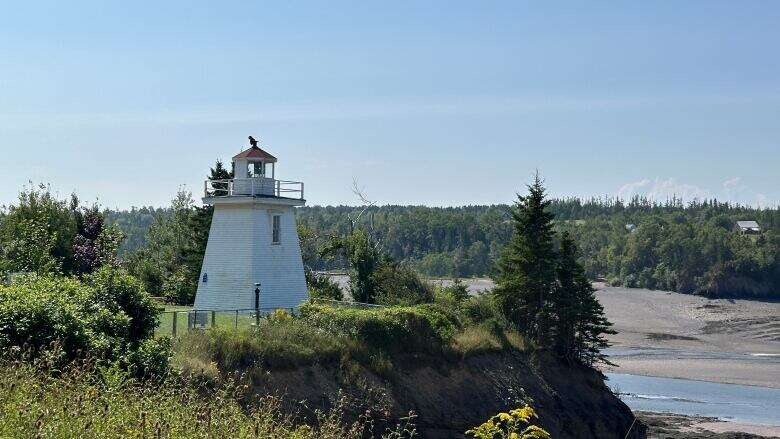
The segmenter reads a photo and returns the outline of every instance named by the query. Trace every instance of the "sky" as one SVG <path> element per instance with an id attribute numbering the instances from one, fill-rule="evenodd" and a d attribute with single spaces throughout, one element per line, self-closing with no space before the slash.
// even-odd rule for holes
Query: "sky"
<path id="1" fill-rule="evenodd" d="M 780 1 L 628 2 L 416 1 L 369 2 L 97 1 L 7 2 L 0 13 L 0 204 L 10 204 L 28 182 L 49 184 L 62 197 L 74 192 L 83 200 L 111 208 L 167 204 L 181 187 L 199 197 L 207 171 L 217 159 L 226 161 L 248 146 L 247 135 L 256 136 L 264 149 L 278 157 L 276 178 L 305 182 L 307 204 L 357 204 L 352 181 L 378 204 L 468 205 L 512 202 L 538 169 L 552 196 L 651 197 L 713 198 L 758 206 L 777 206 L 780 197 Z"/>

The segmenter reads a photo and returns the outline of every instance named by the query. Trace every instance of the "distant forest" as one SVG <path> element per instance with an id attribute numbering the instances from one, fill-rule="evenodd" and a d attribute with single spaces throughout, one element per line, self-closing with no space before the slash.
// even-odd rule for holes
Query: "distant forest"
<path id="1" fill-rule="evenodd" d="M 674 199 L 660 204 L 640 197 L 624 202 L 613 199 L 569 199 L 551 200 L 550 209 L 555 215 L 556 228 L 570 232 L 576 239 L 580 252 L 579 258 L 591 278 L 605 280 L 614 285 L 668 290 L 719 297 L 751 297 L 780 298 L 780 209 L 759 209 L 714 201 L 687 203 Z M 508 205 L 446 207 L 392 206 L 368 207 L 359 220 L 365 223 L 390 255 L 428 276 L 464 277 L 492 275 L 501 250 L 511 235 L 510 209 Z M 316 250 L 332 236 L 345 234 L 349 229 L 349 218 L 356 218 L 363 207 L 337 206 L 299 208 L 299 226 L 303 233 L 302 246 L 312 270 L 341 269 L 340 262 L 319 258 Z M 140 208 L 127 211 L 107 211 L 106 221 L 116 225 L 127 235 L 119 254 L 128 257 L 145 246 L 149 226 L 172 215 L 173 209 Z M 738 220 L 756 220 L 762 229 L 759 233 L 746 235 L 734 229 Z"/>

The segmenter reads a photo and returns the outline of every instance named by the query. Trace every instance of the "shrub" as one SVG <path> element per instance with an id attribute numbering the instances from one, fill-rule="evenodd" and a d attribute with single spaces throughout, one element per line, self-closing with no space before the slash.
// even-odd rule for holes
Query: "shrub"
<path id="1" fill-rule="evenodd" d="M 0 349 L 19 348 L 34 357 L 55 345 L 62 353 L 63 360 L 71 360 L 78 357 L 88 357 L 99 360 L 131 362 L 135 359 L 149 358 L 153 348 L 144 342 L 153 336 L 159 312 L 153 301 L 141 288 L 137 281 L 122 271 L 109 268 L 102 268 L 82 282 L 74 278 L 58 277 L 25 276 L 8 286 L 0 286 Z M 153 370 L 145 365 L 140 366 L 145 370 Z M 137 348 L 141 348 L 143 352 L 133 353 Z"/>
<path id="2" fill-rule="evenodd" d="M 463 301 L 461 308 L 464 315 L 471 324 L 481 324 L 487 322 L 492 322 L 491 324 L 495 326 L 506 327 L 508 323 L 507 322 L 500 310 L 494 296 L 490 293 L 482 293 L 478 295 L 470 297 Z"/>
<path id="3" fill-rule="evenodd" d="M 374 348 L 390 352 L 428 351 L 439 349 L 448 342 L 461 325 L 452 315 L 432 305 L 425 305 L 414 307 L 395 307 L 364 309 L 331 307 L 322 305 L 309 304 L 301 308 L 305 320 L 313 326 L 324 329 L 327 333 L 344 334 L 353 339 L 358 340 Z"/>
<path id="4" fill-rule="evenodd" d="M 469 297 L 469 293 L 467 285 L 463 283 L 460 279 L 456 278 L 452 285 L 446 286 L 441 288 L 442 292 L 452 297 L 456 302 L 460 303 L 464 301 Z"/>
<path id="5" fill-rule="evenodd" d="M 193 278 L 197 279 L 197 275 L 193 277 L 189 272 L 187 267 L 182 266 L 177 268 L 166 276 L 162 281 L 161 291 L 167 303 L 179 305 L 189 305 L 194 303 L 195 296 L 197 289 L 197 284 L 193 282 Z"/>
<path id="6" fill-rule="evenodd" d="M 93 341 L 92 330 L 84 319 L 81 304 L 89 293 L 84 285 L 74 279 L 30 276 L 19 278 L 18 283 L 8 286 L 0 286 L 0 351 L 5 351 L 14 346 L 26 349 L 30 354 L 35 355 L 54 344 L 58 344 L 68 358 L 74 358 L 77 352 L 88 350 Z"/>
<path id="7" fill-rule="evenodd" d="M 305 268 L 305 275 L 310 297 L 315 298 L 341 301 L 343 298 L 343 293 L 339 285 L 327 276 L 315 274 L 312 270 Z"/>
<path id="8" fill-rule="evenodd" d="M 135 377 L 143 379 L 150 378 L 157 379 L 166 377 L 170 369 L 170 361 L 173 354 L 171 339 L 167 338 L 152 338 L 143 341 L 133 350 L 126 357 L 127 368 L 132 372 Z"/>
<path id="9" fill-rule="evenodd" d="M 380 265 L 372 275 L 373 280 L 376 290 L 376 303 L 387 305 L 398 305 L 407 306 L 433 302 L 434 297 L 433 290 L 430 285 L 425 282 L 411 269 L 405 265 L 393 262 L 387 262 Z"/>
<path id="10" fill-rule="evenodd" d="M 136 343 L 146 339 L 152 337 L 159 322 L 159 315 L 161 311 L 152 298 L 144 291 L 140 282 L 122 270 L 103 267 L 86 279 L 95 295 L 92 299 L 94 303 L 101 304 L 109 310 L 118 314 L 124 314 L 129 318 L 128 333 L 128 342 Z"/>

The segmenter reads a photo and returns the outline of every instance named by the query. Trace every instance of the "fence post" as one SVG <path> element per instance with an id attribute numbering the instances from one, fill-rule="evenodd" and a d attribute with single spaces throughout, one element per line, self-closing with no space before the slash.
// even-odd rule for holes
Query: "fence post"
<path id="1" fill-rule="evenodd" d="M 258 327 L 259 325 L 260 317 L 259 313 L 260 309 L 260 288 L 261 284 L 259 282 L 254 284 L 256 287 L 254 291 L 255 295 L 255 315 L 256 325 L 254 326 Z"/>
<path id="2" fill-rule="evenodd" d="M 238 325 L 239 312 L 237 309 L 235 312 L 235 329 L 237 329 Z"/>
<path id="3" fill-rule="evenodd" d="M 177 333 L 177 313 L 175 310 L 172 315 L 172 336 L 175 337 L 176 337 Z"/>
<path id="4" fill-rule="evenodd" d="M 215 319 L 216 313 L 213 309 L 211 312 L 211 320 L 212 328 L 216 327 L 216 321 Z"/>

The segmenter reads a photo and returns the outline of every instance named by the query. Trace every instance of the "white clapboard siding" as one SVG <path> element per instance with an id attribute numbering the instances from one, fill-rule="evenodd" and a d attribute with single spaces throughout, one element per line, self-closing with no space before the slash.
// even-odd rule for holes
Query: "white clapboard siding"
<path id="1" fill-rule="evenodd" d="M 295 217 L 294 207 L 256 199 L 252 202 L 236 204 L 214 204 L 214 213 L 195 301 L 195 308 L 222 310 L 255 308 L 254 283 L 261 282 L 260 308 L 295 308 L 308 298 Z M 272 214 L 281 215 L 281 244 L 272 244 Z M 203 282 L 205 274 L 208 282 Z"/>

